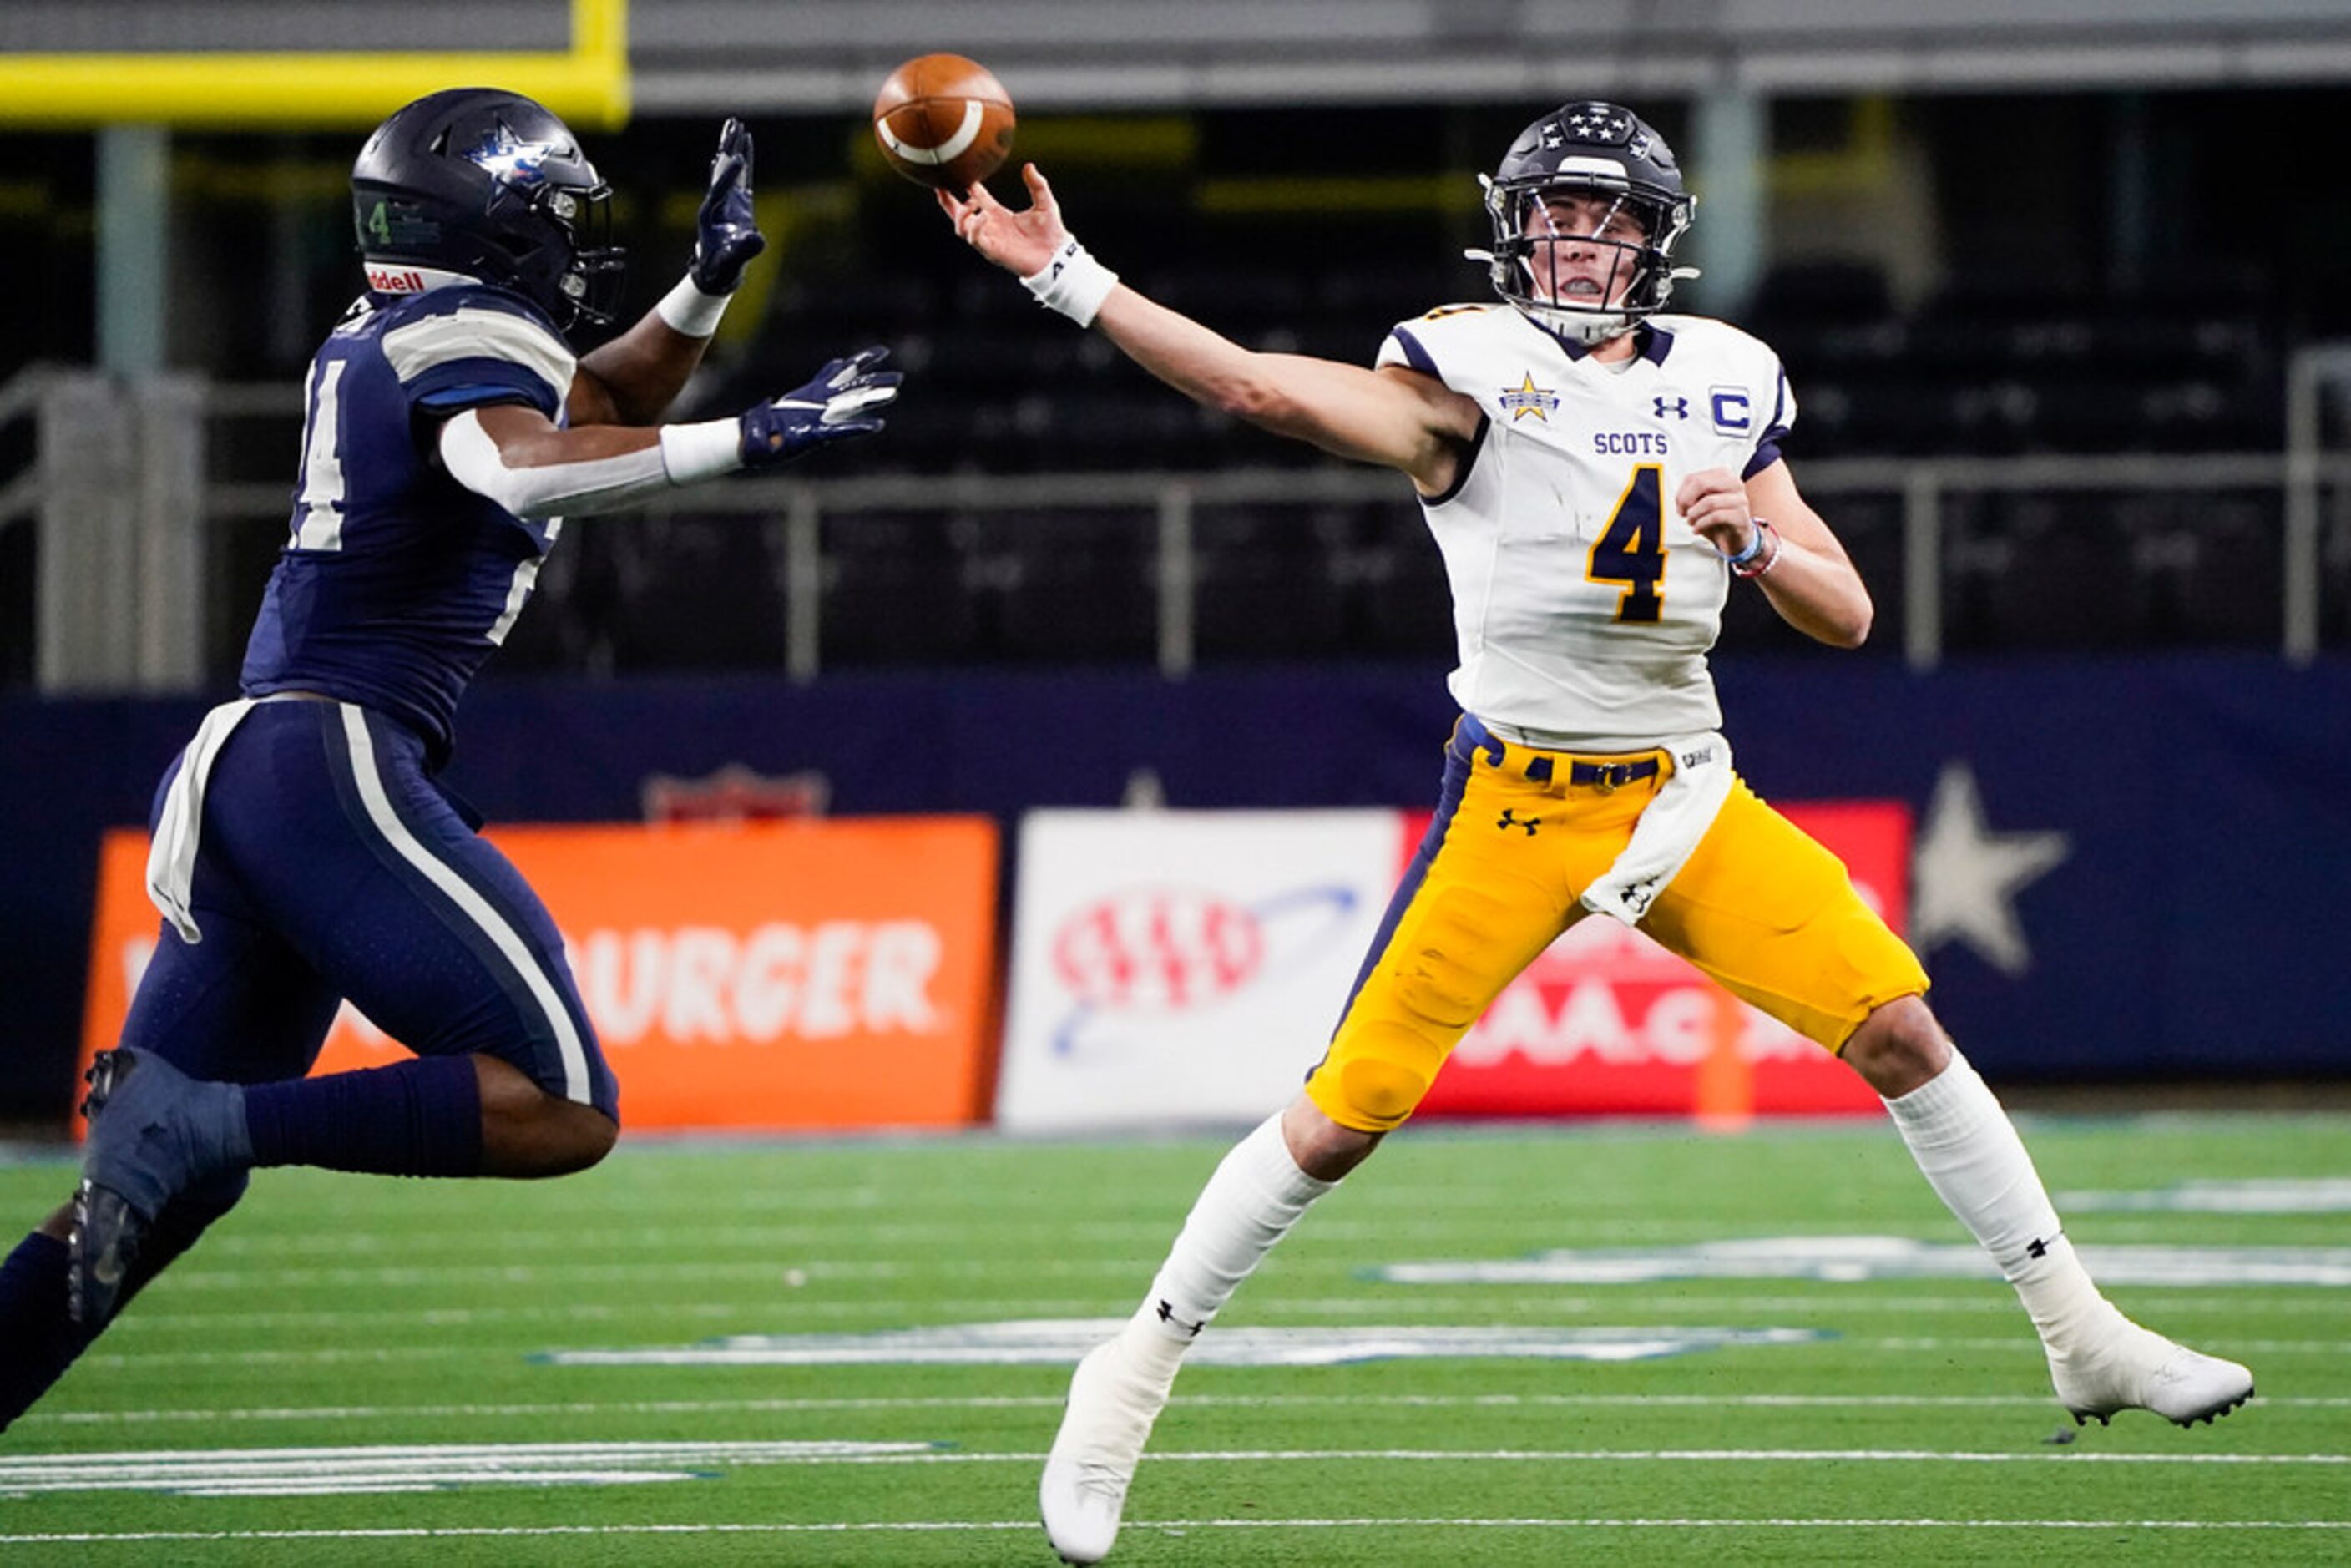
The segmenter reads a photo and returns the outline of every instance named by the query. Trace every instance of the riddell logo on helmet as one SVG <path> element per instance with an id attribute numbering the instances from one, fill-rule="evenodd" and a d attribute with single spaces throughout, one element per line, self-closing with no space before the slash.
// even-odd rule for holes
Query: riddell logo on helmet
<path id="1" fill-rule="evenodd" d="M 371 266 L 366 269 L 369 287 L 375 292 L 389 294 L 422 293 L 426 286 L 422 273 L 413 268 Z"/>

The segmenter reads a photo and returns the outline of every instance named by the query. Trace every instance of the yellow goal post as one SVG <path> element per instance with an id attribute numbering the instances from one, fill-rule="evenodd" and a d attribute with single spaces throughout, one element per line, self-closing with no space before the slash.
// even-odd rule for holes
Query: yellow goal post
<path id="1" fill-rule="evenodd" d="M 626 0 L 569 0 L 569 47 L 561 51 L 507 50 L 461 52 L 184 51 L 144 53 L 0 52 L 0 128 L 87 129 L 121 122 L 198 129 L 324 129 L 372 124 L 402 104 L 441 88 L 471 85 L 497 86 L 531 96 L 575 125 L 609 130 L 627 123 L 631 108 Z"/>

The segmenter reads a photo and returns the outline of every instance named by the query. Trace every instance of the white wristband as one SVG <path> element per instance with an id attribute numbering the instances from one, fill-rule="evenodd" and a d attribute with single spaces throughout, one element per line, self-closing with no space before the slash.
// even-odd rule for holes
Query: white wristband
<path id="1" fill-rule="evenodd" d="M 732 295 L 709 295 L 699 288 L 690 276 L 682 278 L 655 307 L 655 313 L 674 330 L 688 338 L 706 339 L 714 335 L 731 298 Z"/>
<path id="2" fill-rule="evenodd" d="M 663 463 L 670 484 L 683 487 L 732 472 L 743 466 L 740 454 L 741 428 L 737 420 L 726 419 L 685 424 L 667 424 L 660 427 L 659 439 Z"/>
<path id="3" fill-rule="evenodd" d="M 1071 319 L 1081 327 L 1089 327 L 1108 294 L 1119 280 L 1117 275 L 1092 257 L 1081 243 L 1071 237 L 1042 269 L 1019 280 L 1041 305 Z"/>

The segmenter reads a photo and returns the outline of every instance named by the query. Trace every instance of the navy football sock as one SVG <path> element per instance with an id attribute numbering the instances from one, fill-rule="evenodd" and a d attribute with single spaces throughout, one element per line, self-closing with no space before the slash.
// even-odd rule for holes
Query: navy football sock
<path id="1" fill-rule="evenodd" d="M 4 1430 L 57 1380 L 87 1345 L 91 1336 L 70 1319 L 68 1308 L 68 1247 L 65 1241 L 37 1231 L 29 1234 L 0 1265 L 0 1430 Z"/>
<path id="2" fill-rule="evenodd" d="M 423 1056 L 385 1067 L 247 1086 L 244 1093 L 256 1166 L 308 1166 L 344 1171 L 416 1176 L 474 1176 L 483 1173 L 482 1115 L 478 1078 L 470 1056 Z"/>

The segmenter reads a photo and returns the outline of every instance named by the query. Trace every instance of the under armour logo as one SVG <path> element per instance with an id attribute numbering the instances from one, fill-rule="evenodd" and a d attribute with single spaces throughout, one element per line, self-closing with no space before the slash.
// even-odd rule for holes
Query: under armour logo
<path id="1" fill-rule="evenodd" d="M 1205 1327 L 1205 1320 L 1198 1322 L 1187 1322 L 1179 1318 L 1175 1314 L 1170 1302 L 1163 1300 L 1157 1303 L 1156 1313 L 1161 1321 L 1196 1338 Z"/>
<path id="2" fill-rule="evenodd" d="M 2043 1258 L 2048 1255 L 2051 1241 L 2057 1238 L 2053 1237 L 2050 1239 L 2036 1239 L 2029 1244 L 2027 1250 L 2030 1257 L 2036 1260 Z"/>
<path id="3" fill-rule="evenodd" d="M 1687 397 L 1657 395 L 1653 398 L 1656 418 L 1662 419 L 1669 415 L 1685 420 L 1688 418 L 1688 401 Z"/>
<path id="4" fill-rule="evenodd" d="M 1496 824 L 1498 831 L 1514 827 L 1520 828 L 1531 837 L 1534 835 L 1541 821 L 1541 818 L 1515 819 L 1513 809 L 1505 809 Z"/>

